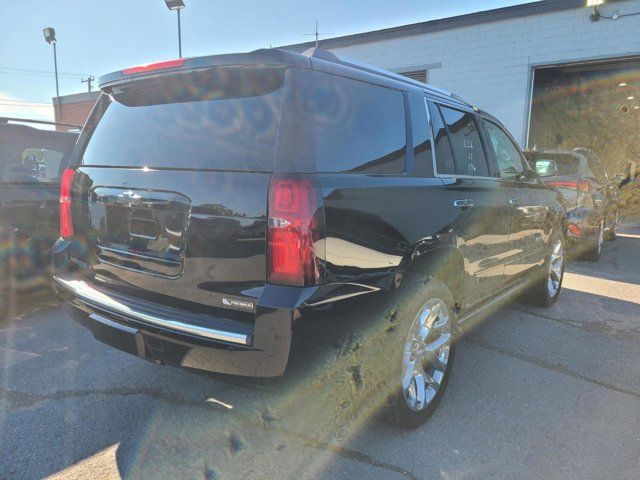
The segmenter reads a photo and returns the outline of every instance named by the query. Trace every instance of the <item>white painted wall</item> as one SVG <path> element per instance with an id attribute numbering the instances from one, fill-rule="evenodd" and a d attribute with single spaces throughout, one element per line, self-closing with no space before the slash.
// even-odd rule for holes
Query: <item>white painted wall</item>
<path id="1" fill-rule="evenodd" d="M 506 20 L 418 35 L 333 49 L 336 53 L 361 61 L 396 71 L 402 69 L 411 70 L 418 65 L 441 63 L 441 67 L 429 70 L 429 83 L 457 94 L 473 104 L 493 114 L 506 125 L 517 140 L 525 146 L 532 66 L 640 54 L 640 15 L 610 20 L 602 19 L 597 22 L 590 22 L 590 8 L 575 9 Z M 607 4 L 600 9 L 603 15 L 621 14 L 640 11 L 640 0 L 629 0 Z"/>

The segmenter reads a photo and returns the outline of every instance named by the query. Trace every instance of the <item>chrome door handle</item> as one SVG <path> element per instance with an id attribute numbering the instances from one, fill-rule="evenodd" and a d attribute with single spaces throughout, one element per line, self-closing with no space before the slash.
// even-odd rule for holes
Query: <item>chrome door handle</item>
<path id="1" fill-rule="evenodd" d="M 457 207 L 462 209 L 463 210 L 473 207 L 475 205 L 473 201 L 469 199 L 458 199 L 453 202 L 454 207 Z"/>
<path id="2" fill-rule="evenodd" d="M 520 202 L 519 198 L 515 197 L 513 197 L 508 199 L 508 203 L 511 205 L 519 205 L 520 203 Z"/>

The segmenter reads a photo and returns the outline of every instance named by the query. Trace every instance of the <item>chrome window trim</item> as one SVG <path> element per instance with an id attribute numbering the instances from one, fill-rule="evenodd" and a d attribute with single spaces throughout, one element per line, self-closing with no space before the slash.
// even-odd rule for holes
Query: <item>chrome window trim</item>
<path id="1" fill-rule="evenodd" d="M 424 103 L 427 116 L 432 147 L 432 155 L 433 173 L 434 177 L 444 179 L 454 179 L 458 178 L 463 179 L 492 180 L 504 180 L 499 177 L 466 175 L 456 174 L 440 174 L 437 169 L 437 162 L 435 150 L 435 139 L 431 117 L 428 102 L 430 101 L 435 104 L 464 111 L 468 113 L 477 114 L 474 109 L 464 105 L 440 101 L 424 96 Z M 482 137 L 481 126 L 478 125 L 478 133 L 480 137 L 487 164 L 489 166 L 486 149 Z"/>

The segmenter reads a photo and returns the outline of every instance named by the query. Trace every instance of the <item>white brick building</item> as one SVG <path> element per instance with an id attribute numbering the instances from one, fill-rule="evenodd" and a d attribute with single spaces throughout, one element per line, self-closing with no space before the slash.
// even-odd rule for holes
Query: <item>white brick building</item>
<path id="1" fill-rule="evenodd" d="M 319 46 L 351 58 L 398 72 L 427 70 L 428 83 L 453 92 L 475 105 L 492 113 L 504 123 L 523 146 L 527 144 L 534 74 L 540 67 L 622 59 L 634 61 L 640 59 L 640 0 L 607 1 L 600 9 L 602 17 L 597 21 L 590 21 L 591 8 L 586 8 L 586 0 L 548 0 L 455 17 L 353 35 L 322 40 Z M 293 50 L 302 51 L 313 46 L 312 42 L 285 47 Z M 634 104 L 625 107 L 633 112 Z"/>

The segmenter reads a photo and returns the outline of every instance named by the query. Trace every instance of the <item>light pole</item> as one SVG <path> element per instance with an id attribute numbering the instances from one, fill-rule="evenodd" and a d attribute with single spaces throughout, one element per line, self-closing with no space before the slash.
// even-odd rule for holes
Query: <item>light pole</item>
<path id="1" fill-rule="evenodd" d="M 177 10 L 178 32 L 178 40 L 179 54 L 179 58 L 182 58 L 181 37 L 181 27 L 180 10 L 185 7 L 183 0 L 164 0 L 169 10 Z"/>
<path id="2" fill-rule="evenodd" d="M 57 56 L 56 43 L 57 45 L 55 30 L 53 27 L 48 27 L 43 29 L 44 38 L 48 44 L 53 44 L 54 60 L 54 66 L 56 89 L 56 99 L 60 120 L 63 117 L 62 112 L 62 107 L 60 101 L 59 90 L 59 86 L 57 64 Z"/>

